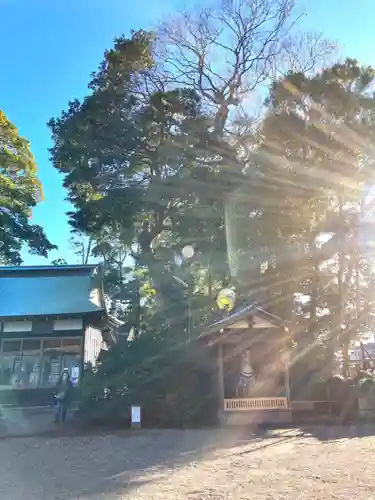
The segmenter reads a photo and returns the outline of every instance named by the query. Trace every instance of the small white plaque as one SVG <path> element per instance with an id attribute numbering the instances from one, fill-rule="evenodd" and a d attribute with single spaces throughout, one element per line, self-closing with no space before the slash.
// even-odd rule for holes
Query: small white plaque
<path id="1" fill-rule="evenodd" d="M 79 379 L 79 366 L 73 366 L 71 369 L 71 382 L 75 385 L 78 383 Z"/>
<path id="2" fill-rule="evenodd" d="M 131 409 L 131 418 L 132 424 L 140 424 L 141 422 L 141 410 L 140 406 L 132 406 Z"/>

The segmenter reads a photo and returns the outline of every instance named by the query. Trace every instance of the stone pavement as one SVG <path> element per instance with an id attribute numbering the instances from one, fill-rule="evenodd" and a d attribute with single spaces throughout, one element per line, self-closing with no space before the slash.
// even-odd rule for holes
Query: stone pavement
<path id="1" fill-rule="evenodd" d="M 6 407 L 1 407 L 0 424 L 0 438 L 22 436 L 26 436 L 56 434 L 60 434 L 62 426 L 57 426 L 54 423 L 54 411 L 52 406 L 47 407 L 28 407 L 24 408 Z M 66 425 L 67 428 L 71 426 Z"/>

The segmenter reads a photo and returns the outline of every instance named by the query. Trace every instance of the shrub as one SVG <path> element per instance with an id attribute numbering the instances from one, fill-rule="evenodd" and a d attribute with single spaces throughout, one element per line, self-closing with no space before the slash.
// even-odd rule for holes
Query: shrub
<path id="1" fill-rule="evenodd" d="M 113 425 L 128 425 L 130 421 L 130 405 L 140 405 L 142 409 L 142 425 L 147 426 L 180 426 L 202 425 L 211 423 L 216 419 L 218 404 L 216 375 L 213 351 L 195 342 L 179 345 L 161 337 L 146 334 L 129 343 L 122 339 L 108 351 L 101 354 L 97 368 L 87 373 L 82 381 L 80 409 L 83 417 L 92 421 Z"/>
<path id="2" fill-rule="evenodd" d="M 361 372 L 357 385 L 357 390 L 360 397 L 370 397 L 375 395 L 375 381 L 374 376 L 370 374 L 365 372 Z"/>

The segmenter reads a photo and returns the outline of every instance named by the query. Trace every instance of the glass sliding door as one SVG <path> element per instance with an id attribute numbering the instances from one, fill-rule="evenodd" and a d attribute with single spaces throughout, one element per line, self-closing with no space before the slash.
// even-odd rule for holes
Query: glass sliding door
<path id="1" fill-rule="evenodd" d="M 81 365 L 81 350 L 82 350 L 80 338 L 73 338 L 69 339 L 62 339 L 62 368 L 69 370 L 70 377 L 73 385 L 77 385 L 79 380 Z"/>
<path id="2" fill-rule="evenodd" d="M 67 337 L 65 338 L 54 338 L 4 339 L 1 345 L 0 368 L 0 386 L 12 388 L 25 388 L 54 387 L 57 383 L 63 369 L 68 369 L 74 386 L 79 381 L 82 358 L 82 339 L 79 337 Z"/>
<path id="3" fill-rule="evenodd" d="M 2 344 L 2 353 L 0 363 L 0 385 L 5 386 L 18 387 L 20 384 L 22 344 L 22 340 L 4 340 Z"/>
<path id="4" fill-rule="evenodd" d="M 48 387 L 55 386 L 57 383 L 62 371 L 61 366 L 61 339 L 57 339 L 53 338 L 53 339 L 43 339 L 42 376 L 42 386 Z"/>
<path id="5" fill-rule="evenodd" d="M 41 360 L 42 355 L 41 346 L 42 343 L 40 339 L 24 339 L 22 347 L 21 370 L 21 388 L 34 388 L 40 386 L 41 364 Z"/>

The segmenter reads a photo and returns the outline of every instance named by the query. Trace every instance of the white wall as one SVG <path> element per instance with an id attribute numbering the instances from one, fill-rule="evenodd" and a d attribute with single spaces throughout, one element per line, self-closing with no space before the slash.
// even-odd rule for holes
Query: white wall
<path id="1" fill-rule="evenodd" d="M 83 320 L 81 319 L 66 319 L 62 320 L 55 320 L 53 325 L 53 329 L 56 331 L 63 330 L 79 330 L 83 328 Z"/>
<path id="2" fill-rule="evenodd" d="M 102 338 L 101 331 L 91 326 L 86 329 L 85 335 L 84 348 L 84 363 L 90 363 L 95 366 L 99 354 L 103 347 L 103 342 Z"/>
<path id="3" fill-rule="evenodd" d="M 32 321 L 4 321 L 3 324 L 3 331 L 6 332 L 19 332 L 32 331 Z"/>

